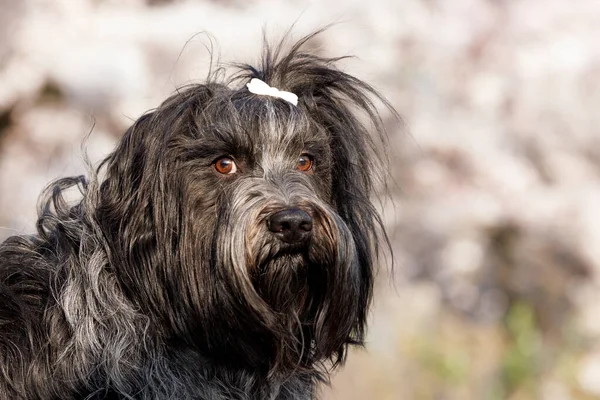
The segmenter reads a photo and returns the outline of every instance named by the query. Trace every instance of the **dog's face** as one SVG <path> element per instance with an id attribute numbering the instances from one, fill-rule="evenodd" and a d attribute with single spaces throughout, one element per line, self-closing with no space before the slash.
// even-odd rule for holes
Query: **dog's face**
<path id="1" fill-rule="evenodd" d="M 331 67 L 330 61 L 303 54 L 296 48 L 277 62 L 267 55 L 261 72 L 249 67 L 228 84 L 212 82 L 190 87 L 171 97 L 156 110 L 140 118 L 125 135 L 115 152 L 105 162 L 106 171 L 96 215 L 108 244 L 109 260 L 127 297 L 150 318 L 157 335 L 180 346 L 198 349 L 216 362 L 277 371 L 299 369 L 324 359 L 343 360 L 346 344 L 362 342 L 366 315 L 372 291 L 372 271 L 380 220 L 369 199 L 372 189 L 374 146 L 368 129 L 354 116 L 356 111 L 365 112 L 376 130 L 382 127 L 368 96 L 375 94 L 367 85 Z M 242 85 L 254 76 L 272 85 L 299 95 L 297 107 L 280 98 L 252 94 Z"/>

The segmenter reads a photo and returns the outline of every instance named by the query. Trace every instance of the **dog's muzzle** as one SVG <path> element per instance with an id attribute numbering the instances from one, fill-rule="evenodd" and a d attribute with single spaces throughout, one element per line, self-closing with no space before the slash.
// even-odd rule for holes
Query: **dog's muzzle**
<path id="1" fill-rule="evenodd" d="M 290 244 L 304 244 L 311 238 L 313 224 L 311 216 L 306 212 L 300 209 L 294 208 L 289 208 L 271 214 L 267 220 L 268 229 L 283 242 Z"/>

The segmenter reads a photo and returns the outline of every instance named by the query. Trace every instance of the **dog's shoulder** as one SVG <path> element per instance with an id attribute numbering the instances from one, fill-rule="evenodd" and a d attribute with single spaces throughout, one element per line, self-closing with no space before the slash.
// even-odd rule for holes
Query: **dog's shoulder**
<path id="1" fill-rule="evenodd" d="M 0 304 L 0 325 L 4 316 L 9 316 L 13 311 L 19 314 L 41 312 L 46 306 L 50 284 L 55 271 L 50 265 L 50 256 L 36 236 L 12 236 L 0 245 L 0 296 L 3 300 Z"/>
<path id="2" fill-rule="evenodd" d="M 0 345 L 6 344 L 6 340 L 14 340 L 22 336 L 27 336 L 27 332 L 31 332 L 31 328 L 38 325 L 49 300 L 49 294 L 53 271 L 48 266 L 48 258 L 41 249 L 38 241 L 35 236 L 12 236 L 0 245 Z"/>
<path id="3" fill-rule="evenodd" d="M 43 254 L 38 251 L 39 243 L 34 236 L 12 236 L 0 245 L 0 365 L 6 366 L 11 364 L 11 368 L 0 371 L 0 394 L 4 395 L 20 393 L 24 393 L 25 372 L 32 362 L 38 349 L 38 345 L 42 336 L 44 312 L 50 298 L 49 294 L 52 274 Z"/>

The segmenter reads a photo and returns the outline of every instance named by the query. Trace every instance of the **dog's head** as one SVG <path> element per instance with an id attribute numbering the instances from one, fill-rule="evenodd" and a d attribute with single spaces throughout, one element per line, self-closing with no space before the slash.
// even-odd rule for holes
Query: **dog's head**
<path id="1" fill-rule="evenodd" d="M 110 249 L 108 257 L 127 297 L 154 321 L 153 328 L 166 340 L 199 349 L 216 362 L 277 371 L 303 368 L 324 360 L 342 361 L 348 344 L 363 342 L 365 322 L 371 295 L 378 238 L 385 240 L 379 216 L 370 200 L 374 184 L 377 140 L 384 130 L 371 99 L 380 97 L 365 83 L 334 68 L 333 61 L 305 53 L 301 49 L 307 37 L 287 52 L 267 49 L 260 69 L 244 65 L 228 83 L 214 79 L 180 90 L 157 109 L 141 117 L 128 131 L 113 154 L 103 164 L 106 169 L 96 215 Z M 298 106 L 280 98 L 254 94 L 244 84 L 256 77 L 273 87 L 297 94 Z"/>

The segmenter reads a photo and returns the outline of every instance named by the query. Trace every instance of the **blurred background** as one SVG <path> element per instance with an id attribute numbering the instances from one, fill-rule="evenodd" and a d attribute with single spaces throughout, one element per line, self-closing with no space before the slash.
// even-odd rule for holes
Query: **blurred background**
<path id="1" fill-rule="evenodd" d="M 82 138 L 91 131 L 87 152 L 95 163 L 108 154 L 131 122 L 161 102 L 180 85 L 201 80 L 207 75 L 211 43 L 222 61 L 257 61 L 263 29 L 275 41 L 296 21 L 292 34 L 296 38 L 334 21 L 339 23 L 313 42 L 313 51 L 326 56 L 356 55 L 340 66 L 381 90 L 403 117 L 403 124 L 381 109 L 389 131 L 392 184 L 382 205 L 394 252 L 394 267 L 381 266 L 367 349 L 352 351 L 347 364 L 321 392 L 322 399 L 555 399 L 600 399 L 600 67 L 600 2 L 593 0 L 458 0 L 243 1 L 109 0 L 0 0 L 0 238 L 33 231 L 37 195 L 52 178 L 85 173 L 80 149 Z"/>

